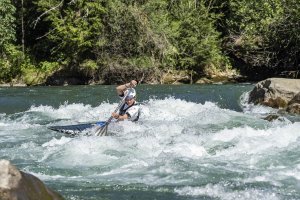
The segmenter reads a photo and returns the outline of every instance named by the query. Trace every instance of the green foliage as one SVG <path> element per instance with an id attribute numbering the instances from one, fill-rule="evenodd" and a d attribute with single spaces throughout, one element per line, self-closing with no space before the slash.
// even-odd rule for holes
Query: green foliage
<path id="1" fill-rule="evenodd" d="M 171 8 L 170 17 L 172 21 L 173 32 L 176 33 L 172 39 L 172 43 L 178 48 L 178 68 L 194 70 L 201 73 L 205 67 L 211 65 L 218 66 L 218 68 L 222 68 L 228 65 L 226 57 L 222 55 L 221 48 L 221 44 L 219 39 L 220 35 L 216 30 L 214 25 L 219 16 L 209 12 L 208 8 L 204 5 L 204 1 L 172 1 L 169 6 Z"/>
<path id="2" fill-rule="evenodd" d="M 21 6 L 18 1 L 2 0 L 0 4 L 0 80 L 9 81 L 22 75 L 27 84 L 40 84 L 57 70 L 61 70 L 75 74 L 81 73 L 86 77 L 98 79 L 103 71 L 107 71 L 111 68 L 116 70 L 133 68 L 142 70 L 155 71 L 185 70 L 199 76 L 203 74 L 208 75 L 226 72 L 232 64 L 243 72 L 251 73 L 268 69 L 268 73 L 285 70 L 299 70 L 300 48 L 300 30 L 299 26 L 300 10 L 300 5 L 297 0 L 259 0 L 255 1 L 243 0 L 216 0 L 212 1 L 202 0 L 60 0 L 24 0 Z M 25 44 L 24 56 L 18 49 L 21 44 Z M 25 23 L 22 28 L 22 19 Z M 25 41 L 23 42 L 23 32 Z"/>
<path id="3" fill-rule="evenodd" d="M 141 25 L 143 32 L 140 43 L 140 48 L 142 52 L 147 53 L 148 57 L 152 57 L 152 62 L 153 64 L 155 59 L 155 63 L 160 63 L 155 65 L 163 69 L 170 68 L 175 68 L 176 66 L 178 54 L 179 54 L 178 49 L 172 42 L 177 35 L 177 27 L 172 26 L 172 21 L 170 18 L 169 6 L 168 1 L 154 0 L 150 1 L 147 1 L 141 8 L 143 12 L 140 15 L 139 19 L 145 19 L 141 21 Z"/>
<path id="4" fill-rule="evenodd" d="M 29 59 L 27 59 L 26 62 L 24 62 L 21 68 L 22 75 L 24 83 L 28 85 L 36 85 L 44 83 L 45 79 L 50 75 L 59 69 L 59 63 L 57 62 L 49 62 L 45 61 L 40 63 L 36 66 L 32 64 L 31 63 Z"/>
<path id="5" fill-rule="evenodd" d="M 5 50 L 3 49 L 5 44 L 9 44 L 15 41 L 15 18 L 14 16 L 16 8 L 12 5 L 11 0 L 1 0 L 0 3 L 0 52 Z"/>
<path id="6" fill-rule="evenodd" d="M 109 1 L 107 4 L 107 9 L 108 11 L 105 17 L 107 19 L 105 23 L 106 23 L 105 31 L 104 35 L 108 42 L 105 48 L 104 52 L 108 54 L 112 55 L 116 57 L 129 57 L 138 55 L 139 51 L 138 50 L 139 32 L 139 28 L 138 23 L 129 7 L 117 0 L 113 1 Z"/>
<path id="7" fill-rule="evenodd" d="M 299 24 L 300 14 L 300 6 L 298 1 L 292 0 L 288 0 L 283 2 L 282 3 L 282 13 L 278 19 L 271 24 L 270 23 L 269 30 L 265 36 L 268 46 L 268 50 L 271 54 L 269 61 L 270 65 L 269 66 L 274 68 L 274 67 L 278 68 L 278 71 L 287 70 L 300 70 L 299 62 L 300 60 L 300 45 L 299 47 L 300 39 L 300 28 Z"/>
<path id="8" fill-rule="evenodd" d="M 38 3 L 39 9 L 43 12 L 48 12 L 46 19 L 50 24 L 51 27 L 47 36 L 50 41 L 56 45 L 51 50 L 51 54 L 62 61 L 66 61 L 73 65 L 79 65 L 80 62 L 88 58 L 95 58 L 95 51 L 100 48 L 106 43 L 102 35 L 103 29 L 102 16 L 106 11 L 102 5 L 103 1 L 101 0 L 97 0 L 93 1 L 89 0 L 65 1 L 58 1 L 54 0 L 50 1 L 40 0 Z"/>
<path id="9" fill-rule="evenodd" d="M 20 71 L 19 67 L 23 57 L 22 53 L 21 53 L 13 43 L 15 42 L 15 18 L 14 16 L 15 12 L 15 8 L 12 4 L 10 0 L 1 0 L 0 3 L 0 81 L 7 82 L 11 82 L 13 78 L 14 78 L 18 75 Z"/>
<path id="10" fill-rule="evenodd" d="M 93 60 L 87 60 L 83 61 L 80 65 L 80 66 L 82 69 L 83 70 L 96 70 L 98 68 L 97 63 Z"/>
<path id="11" fill-rule="evenodd" d="M 11 44 L 6 44 L 3 46 L 3 50 L 1 54 L 0 61 L 0 82 L 10 82 L 19 75 L 20 75 L 21 70 L 21 66 L 23 62 L 24 58 L 23 54 L 19 49 L 18 51 L 17 47 Z"/>
<path id="12" fill-rule="evenodd" d="M 131 66 L 135 67 L 136 68 L 144 69 L 151 68 L 156 65 L 155 60 L 153 58 L 144 56 L 143 57 L 131 58 L 128 60 L 128 65 Z"/>
<path id="13" fill-rule="evenodd" d="M 299 21 L 300 9 L 299 2 L 295 0 L 279 1 L 281 0 L 270 0 L 266 1 L 262 0 L 257 1 L 239 0 L 227 0 L 230 10 L 224 20 L 226 25 L 226 36 L 224 39 L 226 46 L 226 51 L 239 64 L 238 68 L 242 69 L 242 73 L 253 74 L 253 79 L 259 74 L 258 78 L 263 78 L 271 75 L 275 75 L 285 70 L 295 70 L 299 69 L 300 49 L 299 45 L 296 45 L 300 42 L 299 33 L 300 35 Z M 256 73 L 259 69 L 260 73 Z"/>
<path id="14" fill-rule="evenodd" d="M 239 1 L 237 0 L 229 0 L 231 13 L 233 14 L 230 17 L 227 21 L 228 23 L 228 27 L 230 31 L 241 32 L 248 35 L 254 35 L 266 30 L 270 24 L 276 22 L 282 13 L 282 7 L 281 2 L 283 1 L 277 0 L 271 0 L 267 1 L 263 0 L 252 1 L 244 0 Z"/>

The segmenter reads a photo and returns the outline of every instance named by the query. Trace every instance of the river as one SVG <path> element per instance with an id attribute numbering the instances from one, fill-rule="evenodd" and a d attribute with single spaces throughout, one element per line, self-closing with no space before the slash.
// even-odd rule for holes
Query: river
<path id="1" fill-rule="evenodd" d="M 142 110 L 142 114 L 138 123 L 127 122 L 113 123 L 108 128 L 113 131 L 111 136 L 100 137 L 94 136 L 80 136 L 72 137 L 49 130 L 47 126 L 75 124 L 107 120 L 119 101 L 114 86 L 87 86 L 0 88 L 0 159 L 8 159 L 21 170 L 37 176 L 51 188 L 60 193 L 67 199 L 73 200 L 90 199 L 151 199 L 170 200 L 203 199 L 232 199 L 255 200 L 300 199 L 300 117 L 285 115 L 272 122 L 262 119 L 270 113 L 277 113 L 276 109 L 247 104 L 247 93 L 253 88 L 254 84 L 216 84 L 214 85 L 142 85 L 137 87 L 138 101 Z"/>

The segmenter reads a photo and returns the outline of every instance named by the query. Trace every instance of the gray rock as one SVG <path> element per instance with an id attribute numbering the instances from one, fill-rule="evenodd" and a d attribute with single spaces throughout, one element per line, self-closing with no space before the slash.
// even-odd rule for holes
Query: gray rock
<path id="1" fill-rule="evenodd" d="M 53 191 L 45 186 L 41 180 L 34 176 L 20 171 L 7 160 L 0 160 L 0 199 L 3 200 L 42 200 L 40 199 L 47 200 L 60 200 L 65 199 L 61 195 Z"/>
<path id="2" fill-rule="evenodd" d="M 250 92 L 249 99 L 249 103 L 260 104 L 261 104 L 275 108 L 281 108 L 286 109 L 292 100 L 300 91 L 300 79 L 295 79 L 275 78 L 271 78 L 260 82 L 255 85 L 254 89 Z"/>
<path id="3" fill-rule="evenodd" d="M 276 120 L 280 118 L 280 116 L 275 114 L 271 114 L 267 116 L 262 119 L 269 121 L 273 121 Z"/>
<path id="4" fill-rule="evenodd" d="M 300 114 L 300 92 L 288 103 L 287 112 L 296 114 Z"/>

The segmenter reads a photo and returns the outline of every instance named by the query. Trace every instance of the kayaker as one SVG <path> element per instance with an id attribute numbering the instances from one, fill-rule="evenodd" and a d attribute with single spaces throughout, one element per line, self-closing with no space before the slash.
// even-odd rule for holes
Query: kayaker
<path id="1" fill-rule="evenodd" d="M 127 83 L 117 86 L 116 88 L 118 95 L 122 98 L 125 96 L 123 95 L 127 95 L 127 97 L 125 99 L 125 103 L 120 109 L 118 113 L 117 112 L 113 112 L 112 115 L 112 117 L 119 120 L 123 120 L 127 119 L 131 121 L 138 121 L 140 114 L 140 109 L 138 105 L 136 105 L 136 92 L 134 88 L 137 84 L 138 83 L 136 80 L 132 80 L 128 83 Z"/>

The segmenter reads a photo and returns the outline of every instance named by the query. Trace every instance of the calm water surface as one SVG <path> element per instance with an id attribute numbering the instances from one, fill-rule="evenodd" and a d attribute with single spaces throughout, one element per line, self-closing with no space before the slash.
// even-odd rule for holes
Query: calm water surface
<path id="1" fill-rule="evenodd" d="M 43 180 L 47 185 L 60 193 L 67 199 L 159 199 L 163 200 L 184 199 L 246 199 L 253 200 L 300 199 L 300 120 L 298 116 L 285 115 L 272 122 L 262 120 L 269 113 L 277 113 L 274 109 L 247 104 L 247 94 L 253 88 L 253 84 L 237 84 L 233 85 L 179 85 L 175 86 L 153 85 L 138 85 L 138 100 L 142 109 L 142 115 L 138 123 L 127 122 L 113 123 L 108 127 L 112 135 L 107 137 L 83 136 L 72 137 L 51 131 L 46 127 L 56 125 L 65 125 L 106 120 L 119 102 L 114 86 L 77 86 L 53 87 L 0 88 L 0 159 L 8 159 L 21 170 L 33 174 Z"/>

